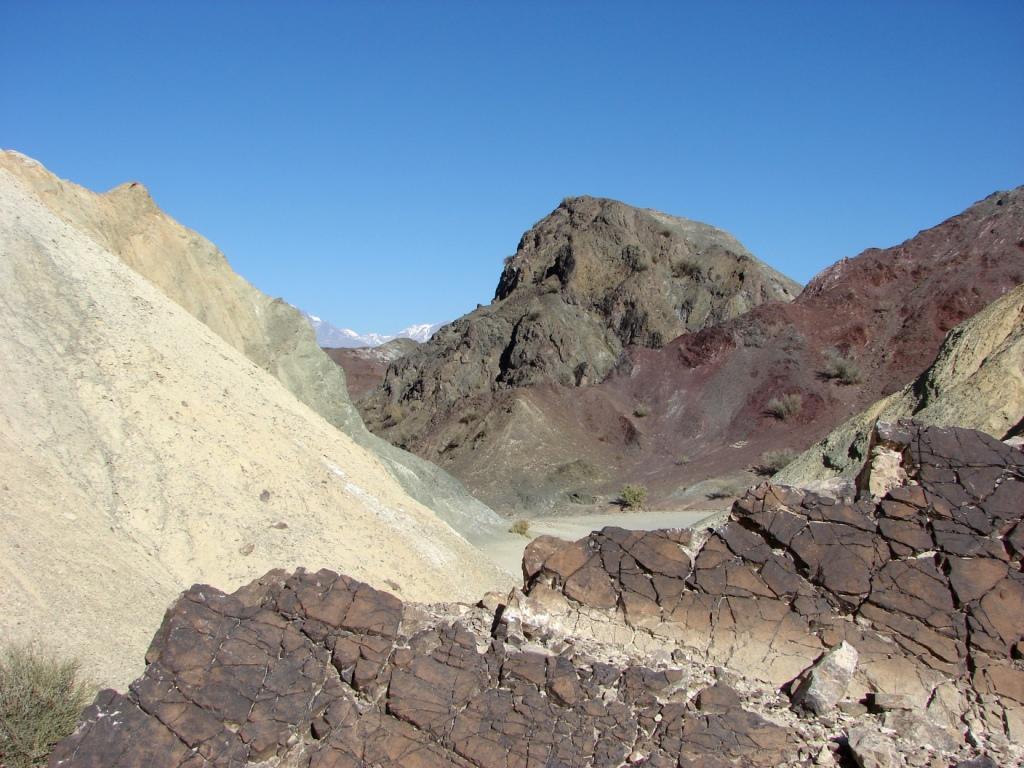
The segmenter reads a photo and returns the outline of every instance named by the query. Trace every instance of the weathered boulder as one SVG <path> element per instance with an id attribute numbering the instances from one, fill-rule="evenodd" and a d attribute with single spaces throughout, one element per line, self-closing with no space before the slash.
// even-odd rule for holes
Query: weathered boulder
<path id="1" fill-rule="evenodd" d="M 894 768 L 898 765 L 894 746 L 891 740 L 877 731 L 867 728 L 860 727 L 850 731 L 848 745 L 858 768 Z"/>
<path id="2" fill-rule="evenodd" d="M 843 698 L 857 668 L 858 651 L 845 640 L 818 660 L 796 683 L 791 699 L 793 707 L 806 710 L 815 714 L 826 714 Z"/>

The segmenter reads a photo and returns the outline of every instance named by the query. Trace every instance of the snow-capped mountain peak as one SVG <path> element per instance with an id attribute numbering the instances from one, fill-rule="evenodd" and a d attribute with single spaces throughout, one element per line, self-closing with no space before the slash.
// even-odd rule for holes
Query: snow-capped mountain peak
<path id="1" fill-rule="evenodd" d="M 422 343 L 428 341 L 438 329 L 446 323 L 436 323 L 434 324 L 415 324 L 399 331 L 395 337 L 402 338 L 408 338 Z"/>
<path id="2" fill-rule="evenodd" d="M 393 334 L 383 334 L 372 332 L 363 334 L 348 328 L 339 328 L 317 316 L 302 311 L 303 315 L 314 329 L 319 346 L 327 348 L 344 348 L 375 347 L 397 338 L 407 338 L 420 342 L 426 342 L 444 323 L 428 324 L 414 324 Z"/>

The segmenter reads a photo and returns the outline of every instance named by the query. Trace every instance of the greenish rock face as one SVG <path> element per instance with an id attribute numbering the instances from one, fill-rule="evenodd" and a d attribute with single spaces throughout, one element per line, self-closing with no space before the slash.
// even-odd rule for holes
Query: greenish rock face
<path id="1" fill-rule="evenodd" d="M 396 447 L 368 431 L 347 393 L 343 369 L 330 360 L 317 345 L 313 331 L 295 308 L 280 300 L 271 300 L 250 286 L 250 290 L 265 302 L 265 368 L 276 376 L 299 399 L 362 446 L 374 452 L 409 495 L 429 508 L 470 541 L 482 543 L 507 527 L 499 516 L 468 493 L 459 481 L 429 461 Z"/>

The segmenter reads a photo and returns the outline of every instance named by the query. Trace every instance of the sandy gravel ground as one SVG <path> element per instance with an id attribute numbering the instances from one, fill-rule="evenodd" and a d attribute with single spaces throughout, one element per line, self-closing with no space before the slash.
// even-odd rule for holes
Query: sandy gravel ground
<path id="1" fill-rule="evenodd" d="M 415 600 L 473 599 L 485 590 L 509 586 L 509 578 L 428 510 L 407 496 L 376 459 L 293 397 L 283 386 L 96 242 L 46 208 L 14 175 L 0 168 L 0 609 L 0 640 L 29 639 L 81 659 L 99 683 L 122 686 L 142 670 L 144 651 L 168 604 L 183 588 L 200 581 L 230 590 L 275 567 L 333 568 Z"/>

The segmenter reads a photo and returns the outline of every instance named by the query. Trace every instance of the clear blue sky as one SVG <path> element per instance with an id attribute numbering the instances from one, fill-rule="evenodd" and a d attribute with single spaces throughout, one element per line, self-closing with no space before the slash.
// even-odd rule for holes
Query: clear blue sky
<path id="1" fill-rule="evenodd" d="M 491 2 L 284 3 L 254 2 L 0 2 L 0 145 L 32 155 L 60 175 L 101 191 L 131 178 L 145 183 L 163 209 L 219 244 L 237 270 L 260 288 L 341 325 L 387 333 L 410 323 L 451 319 L 491 299 L 503 257 L 513 252 L 521 233 L 569 195 L 592 193 L 705 221 L 730 230 L 761 258 L 801 281 L 843 256 L 901 241 L 994 191 L 1024 184 L 1024 2 L 705 2 L 701 3 Z"/>

